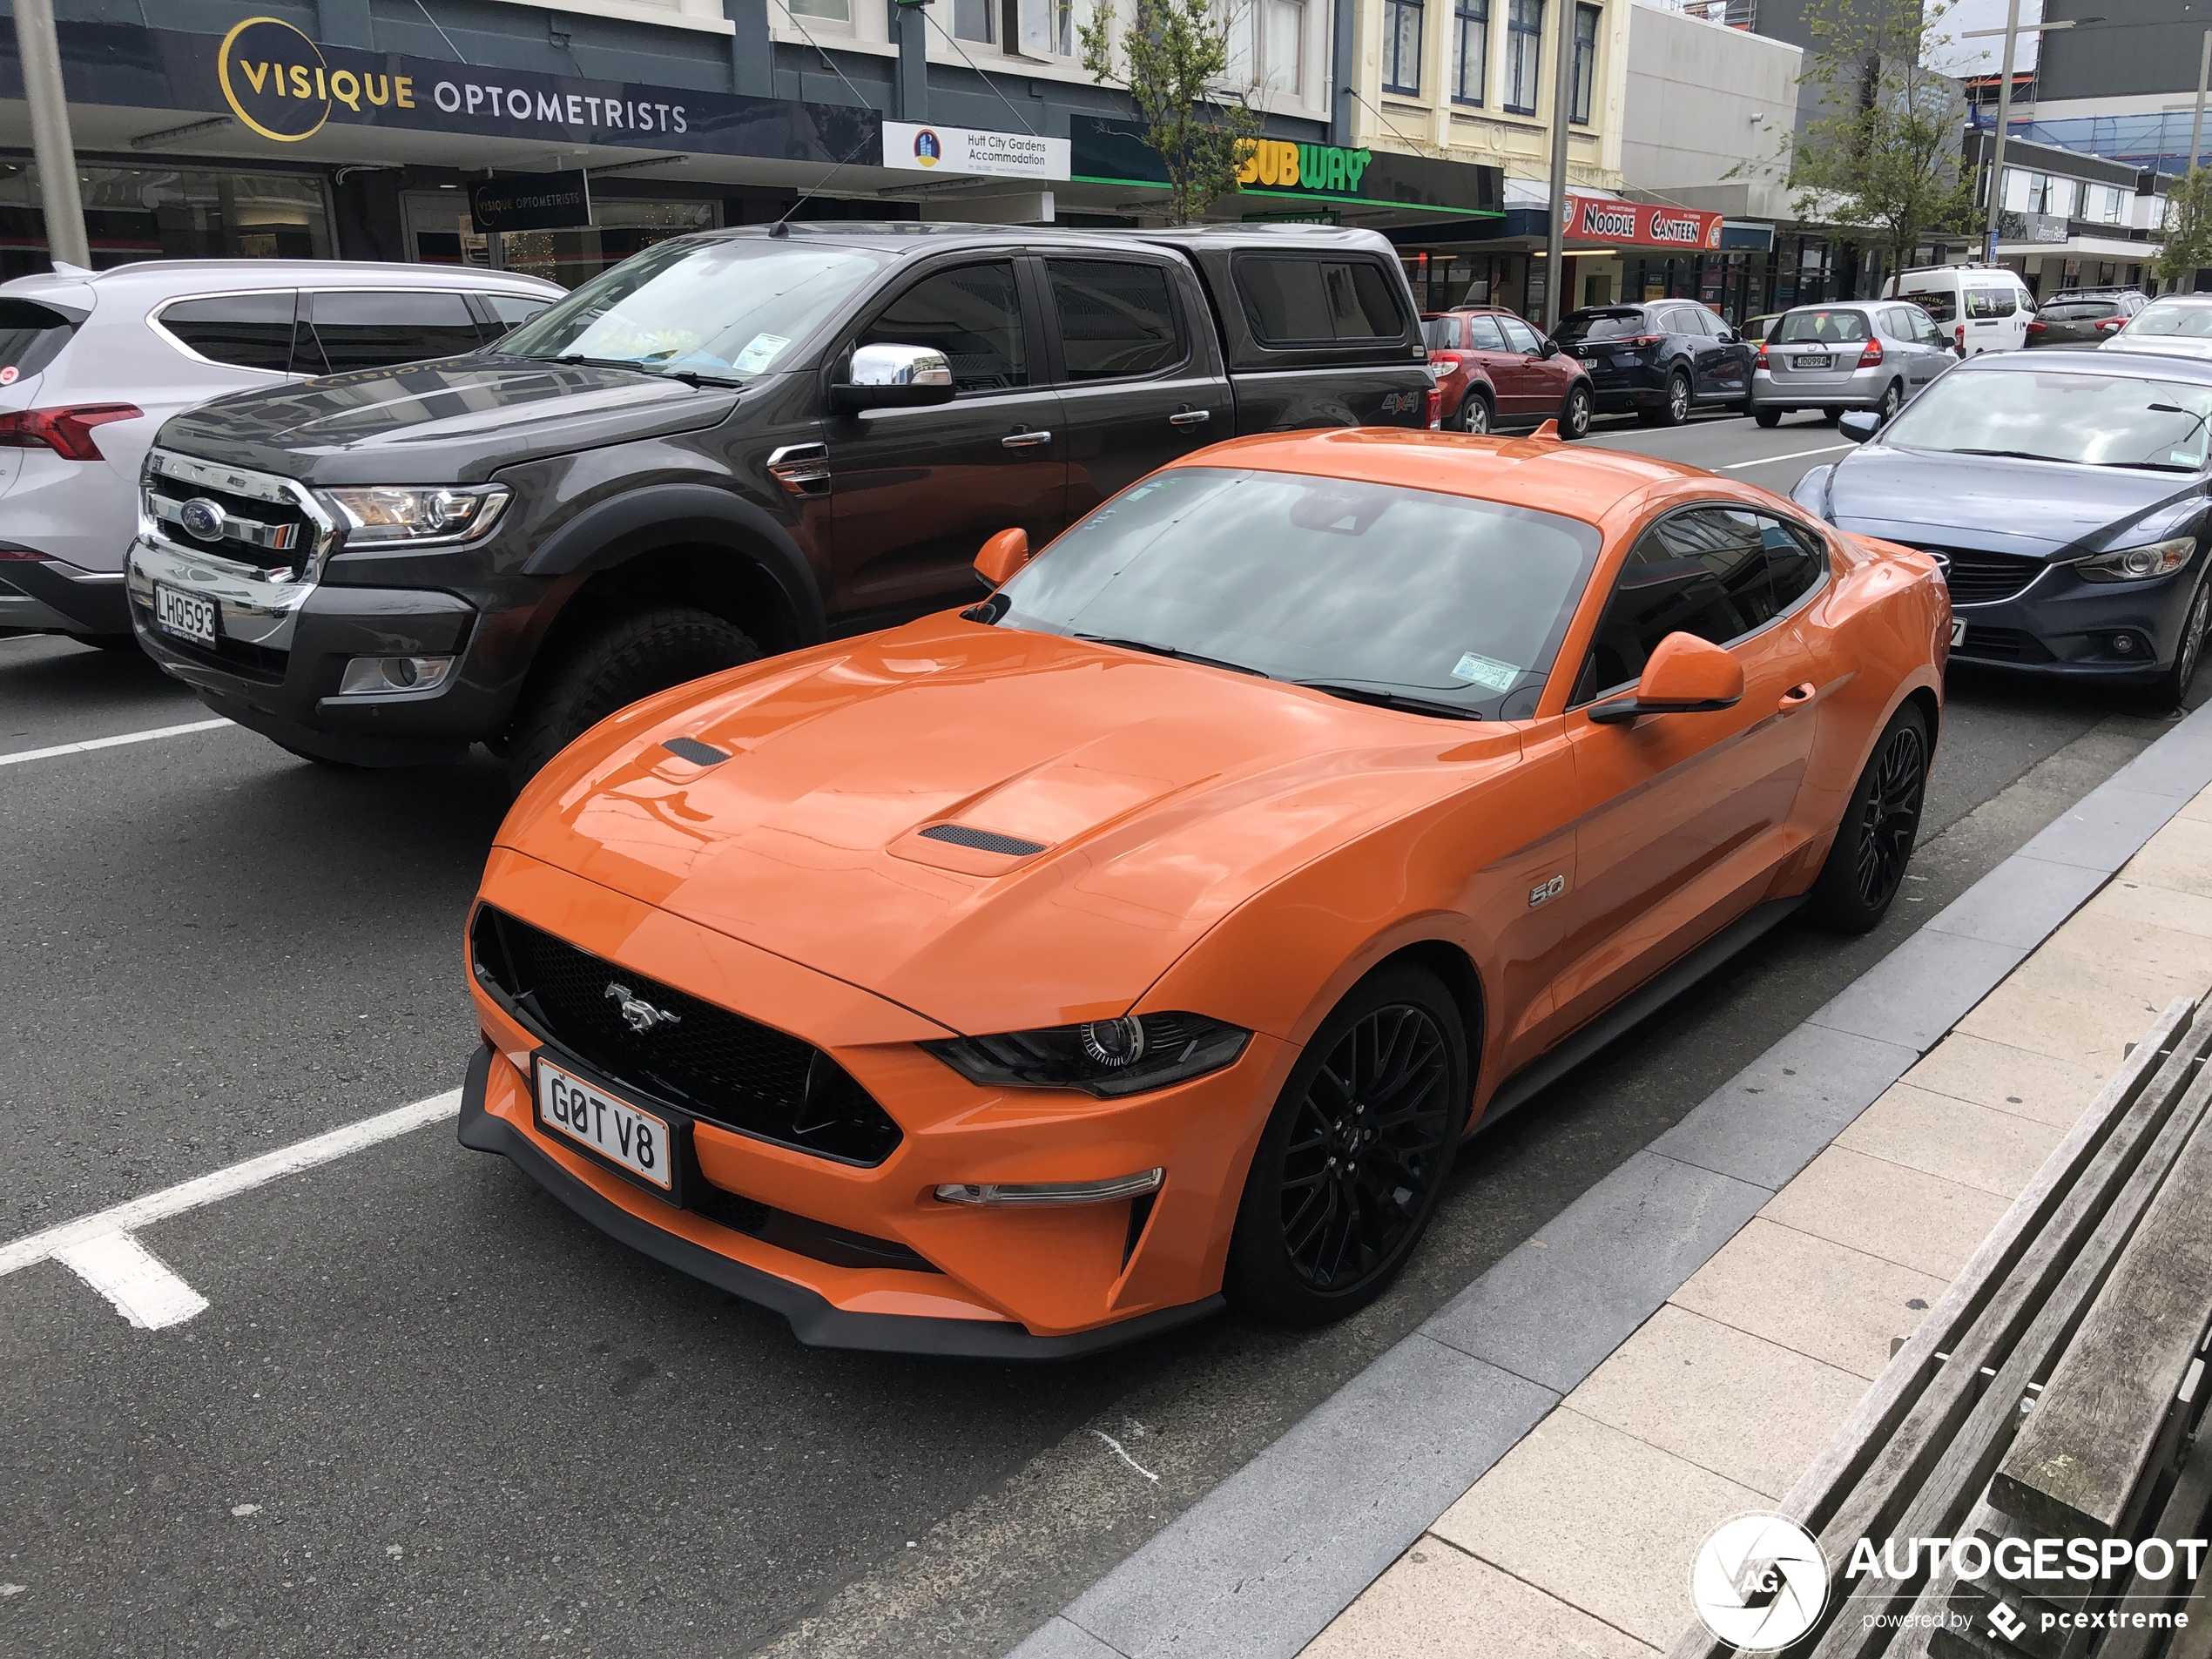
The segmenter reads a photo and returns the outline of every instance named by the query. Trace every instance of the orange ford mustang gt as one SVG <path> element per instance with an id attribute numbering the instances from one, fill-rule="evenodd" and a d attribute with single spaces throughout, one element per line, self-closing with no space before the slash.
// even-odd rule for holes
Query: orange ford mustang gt
<path id="1" fill-rule="evenodd" d="M 1108 501 L 1026 565 L 1019 531 L 993 539 L 978 567 L 1003 584 L 974 608 L 751 664 L 660 694 L 603 721 L 538 775 L 499 832 L 469 933 L 472 988 L 484 1040 L 464 1093 L 462 1143 L 504 1155 L 616 1238 L 785 1316 L 813 1344 L 1000 1357 L 1070 1356 L 1197 1318 L 1229 1299 L 1278 1321 L 1324 1321 L 1374 1298 L 1416 1245 L 1463 1136 L 1555 1076 L 1693 972 L 1801 903 L 1839 929 L 1870 928 L 1892 902 L 1911 851 L 1939 713 L 1950 604 L 1932 558 L 1837 532 L 1775 495 L 1687 467 L 1554 442 L 1359 429 L 1244 439 L 1199 452 Z"/>

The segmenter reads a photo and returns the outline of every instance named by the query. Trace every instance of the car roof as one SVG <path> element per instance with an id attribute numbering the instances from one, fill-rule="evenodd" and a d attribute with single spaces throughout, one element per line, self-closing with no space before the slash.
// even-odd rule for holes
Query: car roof
<path id="1" fill-rule="evenodd" d="M 1847 300 L 1811 303 L 1790 307 L 1788 311 L 1773 314 L 1784 316 L 1804 311 L 1829 312 L 1850 310 L 1859 311 L 1895 305 L 1903 295 L 1884 300 Z"/>
<path id="2" fill-rule="evenodd" d="M 1069 227 L 912 221 L 823 220 L 785 223 L 783 236 L 843 243 L 907 255 L 977 245 L 1001 250 L 1011 246 L 1043 245 L 1080 248 L 1126 248 L 1133 243 L 1197 249 L 1329 247 L 1379 252 L 1395 257 L 1391 243 L 1376 232 L 1345 226 L 1260 224 L 1208 225 L 1146 230 L 1090 230 Z M 751 225 L 693 233 L 702 239 L 736 240 L 771 237 L 776 226 Z"/>
<path id="3" fill-rule="evenodd" d="M 1244 467 L 1431 490 L 1533 509 L 1594 524 L 1630 496 L 1659 484 L 1693 479 L 1732 483 L 1696 467 L 1628 452 L 1535 438 L 1493 440 L 1418 428 L 1335 428 L 1251 435 L 1218 443 L 1170 465 Z"/>
<path id="4" fill-rule="evenodd" d="M 1984 352 L 1955 365 L 1948 373 L 2051 373 L 2110 375 L 2134 366 L 2151 377 L 2212 387 L 2212 354 L 2202 357 L 2169 354 L 2163 352 L 2139 350 L 2107 344 L 2093 352 L 2074 352 L 2060 349 L 2029 352 Z"/>
<path id="5" fill-rule="evenodd" d="M 95 298 L 109 294 L 138 297 L 259 289 L 354 287 L 368 283 L 382 287 L 504 292 L 551 298 L 566 293 L 557 285 L 523 274 L 466 266 L 390 262 L 236 259 L 134 261 L 95 273 L 71 266 L 0 282 L 0 295 L 33 300 L 50 295 L 58 300 Z"/>

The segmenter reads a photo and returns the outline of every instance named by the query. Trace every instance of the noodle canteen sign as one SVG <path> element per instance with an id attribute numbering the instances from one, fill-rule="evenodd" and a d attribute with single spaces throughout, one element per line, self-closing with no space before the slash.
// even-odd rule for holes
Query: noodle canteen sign
<path id="1" fill-rule="evenodd" d="M 1720 248 L 1723 219 L 1718 213 L 1569 193 L 1565 235 L 1569 238 L 1636 246 L 1671 247 L 1689 250 L 1712 250 Z"/>

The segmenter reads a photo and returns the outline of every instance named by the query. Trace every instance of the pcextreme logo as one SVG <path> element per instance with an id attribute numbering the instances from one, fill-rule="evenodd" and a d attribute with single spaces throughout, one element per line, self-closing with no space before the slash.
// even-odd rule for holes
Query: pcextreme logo
<path id="1" fill-rule="evenodd" d="M 318 44 L 294 26 L 276 18 L 253 17 L 238 24 L 222 38 L 218 55 L 219 80 L 226 100 L 235 117 L 253 132 L 277 142 L 296 142 L 314 135 L 327 121 L 334 101 L 360 116 L 363 105 L 415 109 L 412 77 L 330 70 Z"/>

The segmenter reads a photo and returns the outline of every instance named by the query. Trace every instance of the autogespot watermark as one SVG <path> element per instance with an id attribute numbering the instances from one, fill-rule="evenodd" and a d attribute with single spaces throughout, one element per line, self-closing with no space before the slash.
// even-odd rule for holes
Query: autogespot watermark
<path id="1" fill-rule="evenodd" d="M 2010 1642 L 2032 1627 L 2047 1632 L 2186 1629 L 2190 1614 L 2182 1608 L 2130 1608 L 2128 1596 L 2104 1608 L 2054 1608 L 2064 1584 L 2154 1587 L 2152 1597 L 2195 1583 L 2212 1543 L 2204 1539 L 2050 1538 L 2036 1540 L 1966 1536 L 1857 1541 L 1843 1576 L 1846 1589 L 1862 1580 L 1919 1584 L 1946 1570 L 1959 1581 L 1993 1591 L 1993 1580 L 2045 1605 L 2022 1613 L 1998 1595 L 1983 1618 L 1993 1635 Z M 1816 1628 L 1827 1604 L 1830 1568 L 1817 1541 L 1797 1523 L 1777 1514 L 1754 1512 L 1724 1521 L 1705 1539 L 1692 1564 L 1689 1593 L 1701 1622 L 1710 1635 L 1744 1653 L 1777 1652 Z M 1928 1611 L 1869 1612 L 1861 1616 L 1867 1628 L 1964 1629 L 1974 1621 L 1962 1609 L 1942 1608 Z"/>

